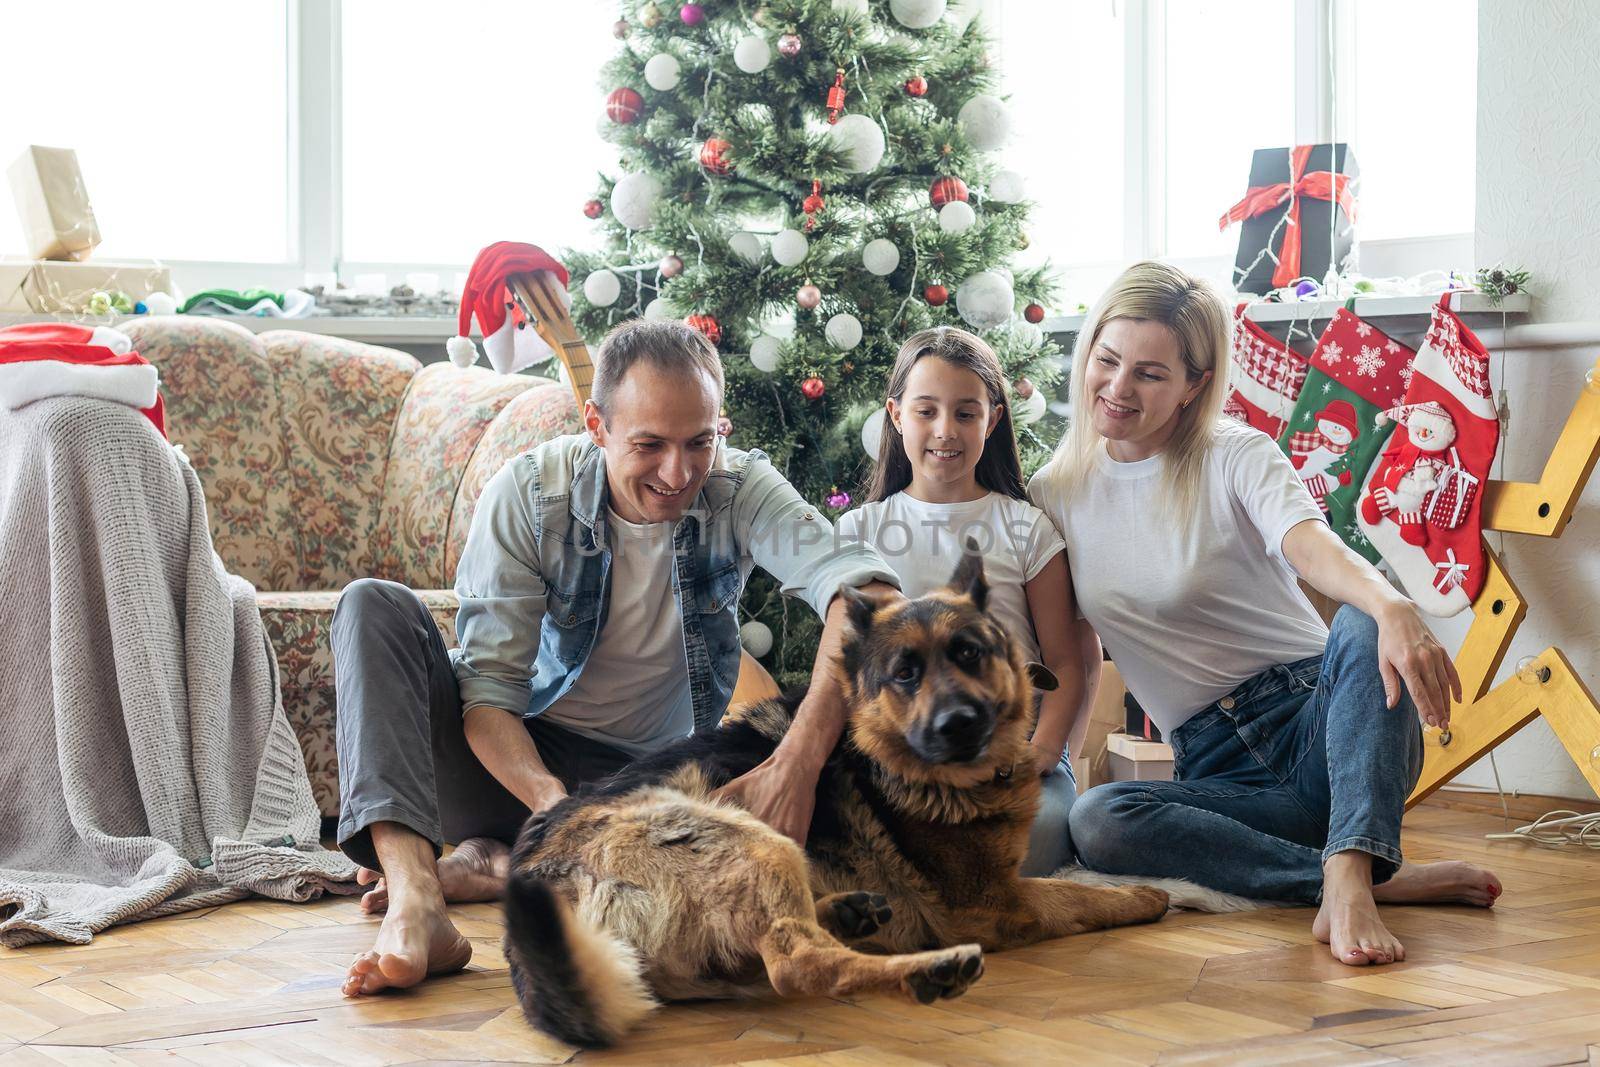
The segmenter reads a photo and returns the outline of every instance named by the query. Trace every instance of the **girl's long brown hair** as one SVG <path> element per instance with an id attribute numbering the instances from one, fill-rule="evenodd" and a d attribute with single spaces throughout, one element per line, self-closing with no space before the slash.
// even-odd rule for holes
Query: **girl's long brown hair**
<path id="1" fill-rule="evenodd" d="M 993 350 L 980 337 L 959 328 L 941 326 L 917 332 L 903 342 L 889 377 L 885 398 L 902 403 L 907 380 L 914 365 L 923 357 L 935 357 L 978 375 L 985 387 L 990 405 L 1000 410 L 1000 418 L 988 437 L 974 474 L 980 487 L 1020 500 L 1025 498 L 1025 488 L 1001 365 Z M 903 437 L 890 418 L 886 416 L 878 455 L 866 489 L 866 502 L 878 502 L 908 487 L 913 479 Z"/>

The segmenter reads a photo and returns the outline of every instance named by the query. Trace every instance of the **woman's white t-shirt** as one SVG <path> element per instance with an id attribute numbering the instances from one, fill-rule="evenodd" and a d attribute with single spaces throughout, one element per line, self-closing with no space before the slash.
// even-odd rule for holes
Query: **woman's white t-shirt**
<path id="1" fill-rule="evenodd" d="M 1285 534 L 1301 521 L 1324 518 L 1286 457 L 1268 435 L 1225 418 L 1219 425 L 1203 473 L 1196 513 L 1180 521 L 1165 516 L 1162 503 L 1164 455 L 1129 463 L 1116 462 L 1102 451 L 1095 467 L 1067 499 L 1059 465 L 1053 462 L 1037 473 L 1029 485 L 1029 498 L 1056 522 L 1070 552 L 1077 607 L 1097 631 L 1133 695 L 1164 734 L 1265 669 L 1323 653 L 1328 631 L 1296 584 L 1296 574 L 1281 551 Z"/>
<path id="2" fill-rule="evenodd" d="M 960 561 L 966 538 L 973 537 L 983 558 L 985 576 L 990 588 L 988 612 L 1021 644 L 1025 657 L 1038 661 L 1039 648 L 1024 587 L 1065 545 L 1048 516 L 1027 502 L 992 491 L 975 500 L 955 503 L 930 503 L 913 498 L 903 491 L 852 510 L 839 518 L 838 533 L 842 539 L 863 540 L 874 547 L 900 579 L 902 591 L 907 597 L 917 597 L 947 585 Z"/>

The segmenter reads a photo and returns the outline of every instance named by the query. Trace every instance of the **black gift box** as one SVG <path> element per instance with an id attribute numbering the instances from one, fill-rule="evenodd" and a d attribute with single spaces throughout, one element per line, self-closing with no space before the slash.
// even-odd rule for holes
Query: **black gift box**
<path id="1" fill-rule="evenodd" d="M 1342 271 L 1354 268 L 1356 243 L 1353 222 L 1335 200 L 1321 199 L 1303 194 L 1299 196 L 1302 251 L 1298 275 L 1322 280 L 1333 263 Z M 1271 255 L 1263 254 L 1270 240 L 1273 255 L 1280 254 L 1293 200 L 1285 200 L 1282 204 L 1243 221 L 1233 278 L 1237 291 L 1261 296 L 1276 288 L 1272 279 L 1278 265 Z M 1257 149 L 1253 154 L 1248 184 L 1251 189 L 1289 183 L 1291 175 L 1291 147 Z M 1346 143 L 1312 145 L 1305 174 L 1326 171 L 1346 175 L 1354 191 L 1360 173 L 1353 153 Z"/>

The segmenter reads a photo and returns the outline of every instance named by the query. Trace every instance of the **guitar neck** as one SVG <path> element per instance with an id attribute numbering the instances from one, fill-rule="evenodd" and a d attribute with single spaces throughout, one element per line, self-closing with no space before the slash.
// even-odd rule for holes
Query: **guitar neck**
<path id="1" fill-rule="evenodd" d="M 579 335 L 568 313 L 559 289 L 559 283 L 551 272 L 540 272 L 509 275 L 507 283 L 532 318 L 532 325 L 566 369 L 580 411 L 592 392 L 594 370 L 587 347 Z"/>

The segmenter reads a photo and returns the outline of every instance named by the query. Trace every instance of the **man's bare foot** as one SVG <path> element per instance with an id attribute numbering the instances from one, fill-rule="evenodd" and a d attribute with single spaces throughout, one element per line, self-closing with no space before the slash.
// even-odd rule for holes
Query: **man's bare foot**
<path id="1" fill-rule="evenodd" d="M 1322 905 L 1313 923 L 1313 934 L 1319 940 L 1329 945 L 1333 958 L 1352 967 L 1390 963 L 1405 959 L 1405 947 L 1389 932 L 1380 919 L 1370 882 L 1371 856 L 1357 852 L 1343 852 L 1330 857 L 1324 865 L 1324 884 Z"/>
<path id="2" fill-rule="evenodd" d="M 438 879 L 446 902 L 455 903 L 491 901 L 499 898 L 509 872 L 509 848 L 501 841 L 489 838 L 473 838 L 464 841 L 438 862 Z M 382 912 L 388 907 L 388 891 L 386 882 L 378 871 L 362 868 L 358 874 L 357 883 L 374 887 L 362 896 L 361 908 L 368 913 Z"/>
<path id="3" fill-rule="evenodd" d="M 388 988 L 405 988 L 416 984 L 426 977 L 462 970 L 471 959 L 473 947 L 450 922 L 442 899 L 434 892 L 432 901 L 425 895 L 413 894 L 388 911 L 372 949 L 358 956 L 350 967 L 341 991 L 348 997 L 370 995 Z"/>
<path id="4" fill-rule="evenodd" d="M 1379 903 L 1458 903 L 1482 907 L 1492 907 L 1503 890 L 1499 879 L 1490 871 L 1462 861 L 1442 861 L 1423 864 L 1404 864 L 1389 881 L 1373 888 L 1372 895 Z"/>

